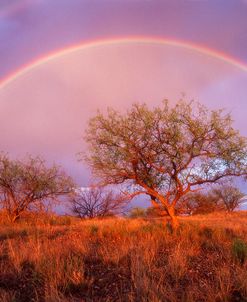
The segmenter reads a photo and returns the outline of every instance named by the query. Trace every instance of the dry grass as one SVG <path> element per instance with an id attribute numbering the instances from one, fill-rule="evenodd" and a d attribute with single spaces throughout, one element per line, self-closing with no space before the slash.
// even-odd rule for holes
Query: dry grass
<path id="1" fill-rule="evenodd" d="M 181 227 L 177 234 L 172 234 L 161 220 L 143 220 L 113 219 L 86 221 L 79 221 L 60 218 L 46 221 L 41 224 L 19 223 L 13 226 L 9 225 L 0 225 L 0 301 L 99 301 L 150 301 L 154 302 L 163 301 L 185 301 L 189 302 L 198 301 L 247 301 L 247 213 L 222 214 L 181 218 Z"/>

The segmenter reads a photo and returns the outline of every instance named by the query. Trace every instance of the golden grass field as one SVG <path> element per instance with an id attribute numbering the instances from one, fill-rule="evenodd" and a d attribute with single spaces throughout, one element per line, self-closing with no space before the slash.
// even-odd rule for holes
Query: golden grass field
<path id="1" fill-rule="evenodd" d="M 57 301 L 120 301 L 124 302 L 133 301 L 149 301 L 153 302 L 164 301 L 185 301 L 189 302 L 198 301 L 247 301 L 247 211 L 230 214 L 215 214 L 180 218 L 181 226 L 177 233 L 173 234 L 163 221 L 156 219 L 150 220 L 119 218 L 114 218 L 102 220 L 89 220 L 81 221 L 66 217 L 56 217 L 35 222 L 31 221 L 26 221 L 19 222 L 14 225 L 1 223 L 0 228 L 0 301 Z"/>

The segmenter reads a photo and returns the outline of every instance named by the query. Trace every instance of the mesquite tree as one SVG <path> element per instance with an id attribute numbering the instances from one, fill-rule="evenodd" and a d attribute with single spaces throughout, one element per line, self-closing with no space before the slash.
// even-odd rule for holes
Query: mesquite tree
<path id="1" fill-rule="evenodd" d="M 227 184 L 222 184 L 213 190 L 214 195 L 222 202 L 225 208 L 228 212 L 232 212 L 244 202 L 243 198 L 245 195 L 240 189 L 229 183 L 225 183 Z"/>
<path id="2" fill-rule="evenodd" d="M 94 174 L 102 179 L 105 184 L 129 184 L 132 191 L 132 196 L 143 194 L 149 195 L 152 203 L 155 207 L 167 212 L 171 218 L 174 229 L 179 225 L 175 212 L 175 206 L 184 195 L 197 189 L 201 185 L 213 183 L 225 177 L 246 175 L 247 169 L 247 146 L 246 139 L 240 135 L 238 131 L 233 128 L 231 116 L 220 110 L 211 111 L 199 103 L 180 101 L 174 106 L 170 106 L 168 101 L 164 101 L 160 107 L 148 108 L 147 104 L 134 104 L 127 112 L 123 113 L 111 109 L 105 114 L 99 112 L 89 122 L 85 137 L 89 147 L 89 151 L 86 159 Z"/>
<path id="3" fill-rule="evenodd" d="M 0 207 L 6 210 L 9 218 L 14 223 L 24 211 L 33 209 L 33 208 L 50 201 L 55 201 L 59 196 L 68 194 L 72 192 L 73 184 L 71 178 L 66 175 L 58 166 L 54 165 L 50 168 L 46 167 L 44 160 L 38 157 L 29 157 L 25 160 L 22 161 L 18 160 L 12 160 L 6 155 L 1 154 L 0 157 Z"/>

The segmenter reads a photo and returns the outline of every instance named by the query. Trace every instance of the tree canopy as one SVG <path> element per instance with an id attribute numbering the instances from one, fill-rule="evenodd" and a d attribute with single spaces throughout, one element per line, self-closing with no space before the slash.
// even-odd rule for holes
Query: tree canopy
<path id="1" fill-rule="evenodd" d="M 233 211 L 238 207 L 244 202 L 243 198 L 245 195 L 241 190 L 232 184 L 230 183 L 224 183 L 226 184 L 222 184 L 213 190 L 213 194 L 219 199 L 221 200 L 226 210 L 229 212 Z"/>
<path id="2" fill-rule="evenodd" d="M 22 212 L 33 209 L 38 205 L 40 206 L 43 202 L 53 201 L 62 195 L 69 194 L 72 190 L 73 184 L 72 179 L 63 172 L 58 166 L 54 165 L 50 168 L 46 167 L 45 161 L 38 157 L 29 157 L 25 160 L 22 161 L 18 160 L 11 160 L 7 155 L 1 154 L 0 157 L 0 206 L 6 210 L 11 221 L 14 221 L 19 218 Z"/>
<path id="3" fill-rule="evenodd" d="M 195 190 L 201 185 L 214 183 L 225 177 L 247 175 L 247 147 L 246 138 L 240 135 L 238 131 L 234 129 L 231 116 L 222 110 L 210 110 L 198 103 L 181 101 L 171 107 L 168 101 L 164 101 L 161 106 L 150 108 L 145 104 L 135 104 L 126 112 L 122 113 L 111 108 L 105 114 L 99 113 L 89 121 L 85 136 L 89 149 L 86 159 L 94 174 L 106 184 L 120 184 L 125 183 L 135 188 L 133 195 L 142 194 L 149 195 L 154 206 L 164 209 L 171 217 L 175 228 L 177 224 L 177 220 L 174 214 L 175 204 L 186 194 Z"/>

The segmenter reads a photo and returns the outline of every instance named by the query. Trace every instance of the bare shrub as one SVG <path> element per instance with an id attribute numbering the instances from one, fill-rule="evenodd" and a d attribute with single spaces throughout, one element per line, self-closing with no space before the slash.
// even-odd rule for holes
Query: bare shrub
<path id="1" fill-rule="evenodd" d="M 72 213 L 81 218 L 86 218 L 105 217 L 123 213 L 126 205 L 127 201 L 126 197 L 120 195 L 101 187 L 92 187 L 82 190 L 77 190 L 77 191 L 70 200 Z"/>

